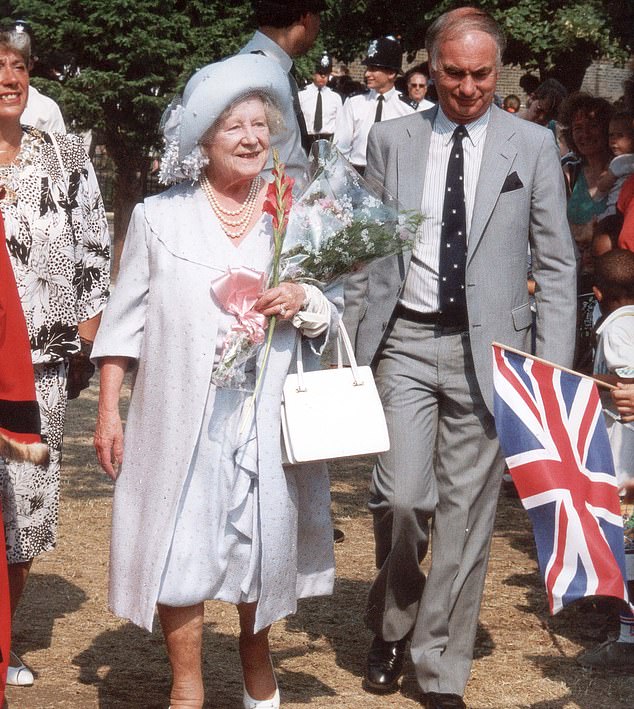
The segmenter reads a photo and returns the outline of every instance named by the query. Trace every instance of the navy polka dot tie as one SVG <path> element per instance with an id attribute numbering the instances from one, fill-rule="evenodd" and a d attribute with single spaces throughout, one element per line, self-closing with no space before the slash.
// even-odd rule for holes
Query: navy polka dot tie
<path id="1" fill-rule="evenodd" d="M 439 311 L 449 319 L 457 324 L 467 324 L 467 314 L 465 288 L 465 280 L 467 245 L 466 234 L 466 212 L 464 190 L 464 157 L 462 141 L 468 134 L 465 126 L 458 125 L 453 133 L 453 144 L 447 170 L 441 229 L 439 268 Z"/>

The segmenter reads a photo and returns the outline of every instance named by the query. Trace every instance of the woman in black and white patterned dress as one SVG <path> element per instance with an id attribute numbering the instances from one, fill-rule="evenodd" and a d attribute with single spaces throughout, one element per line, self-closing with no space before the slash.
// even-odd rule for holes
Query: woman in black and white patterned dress
<path id="1" fill-rule="evenodd" d="M 0 208 L 5 225 L 6 242 L 28 328 L 42 428 L 42 436 L 50 450 L 50 465 L 43 466 L 0 459 L 0 475 L 12 613 L 18 604 L 34 557 L 56 545 L 62 440 L 67 396 L 67 375 L 69 362 L 74 358 L 74 367 L 79 367 L 94 336 L 108 293 L 110 242 L 104 208 L 94 172 L 79 136 L 48 134 L 19 123 L 27 101 L 29 81 L 30 39 L 24 31 L 14 28 L 0 32 Z M 33 683 L 33 675 L 13 653 L 6 683 L 21 685 Z"/>

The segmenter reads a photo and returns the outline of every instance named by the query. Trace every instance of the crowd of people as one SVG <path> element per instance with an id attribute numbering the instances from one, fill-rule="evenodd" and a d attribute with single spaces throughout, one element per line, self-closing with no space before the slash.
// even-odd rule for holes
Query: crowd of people
<path id="1" fill-rule="evenodd" d="M 369 504 L 374 523 L 377 574 L 369 593 L 365 621 L 372 634 L 363 686 L 377 695 L 396 691 L 409 651 L 426 709 L 463 709 L 503 467 L 494 421 L 491 342 L 500 342 L 614 385 L 602 398 L 622 499 L 634 493 L 634 368 L 634 128 L 632 96 L 617 108 L 602 98 L 567 90 L 552 78 L 534 86 L 524 108 L 515 94 L 501 101 L 495 92 L 506 43 L 501 29 L 486 12 L 468 6 L 444 13 L 430 25 L 424 41 L 429 60 L 402 73 L 402 45 L 392 35 L 373 39 L 364 58 L 365 87 L 355 86 L 327 54 L 316 63 L 311 84 L 299 90 L 292 61 L 314 46 L 324 0 L 252 1 L 258 28 L 240 53 L 197 70 L 162 120 L 165 148 L 159 172 L 168 189 L 136 206 L 128 229 L 115 291 L 109 295 L 110 240 L 97 180 L 80 138 L 67 133 L 56 112 L 46 124 L 43 103 L 29 86 L 31 37 L 17 24 L 0 31 L 0 222 L 29 344 L 32 366 L 12 373 L 13 383 L 32 387 L 27 431 L 47 444 L 47 459 L 1 444 L 0 479 L 11 614 L 20 601 L 33 559 L 56 544 L 63 425 L 67 401 L 87 386 L 95 364 L 100 370 L 100 392 L 94 440 L 98 461 L 115 483 L 108 602 L 115 614 L 150 630 L 157 612 L 172 669 L 171 708 L 203 707 L 202 645 L 204 601 L 215 598 L 237 606 L 244 709 L 274 709 L 282 704 L 268 645 L 270 624 L 294 612 L 301 597 L 331 594 L 335 576 L 328 470 L 324 462 L 284 465 L 279 433 L 282 386 L 300 347 L 305 367 L 316 368 L 344 319 L 361 365 L 372 365 L 392 444 L 373 466 Z M 298 193 L 307 182 L 311 145 L 330 140 L 379 194 L 425 216 L 412 249 L 378 260 L 332 289 L 287 280 L 268 287 L 266 278 L 279 224 L 267 197 L 277 154 Z M 634 671 L 634 617 L 623 608 L 619 635 L 578 658 L 585 667 Z M 272 317 L 270 348 L 250 351 L 241 386 L 222 386 L 213 376 L 235 332 L 247 331 L 261 340 Z M 24 410 L 9 405 L 0 398 L 0 441 L 26 431 Z M 31 685 L 34 675 L 13 652 L 8 659 L 0 636 L 8 685 Z M 125 373 L 133 372 L 134 384 L 124 433 L 118 405 Z M 429 571 L 421 570 L 434 536 Z"/>

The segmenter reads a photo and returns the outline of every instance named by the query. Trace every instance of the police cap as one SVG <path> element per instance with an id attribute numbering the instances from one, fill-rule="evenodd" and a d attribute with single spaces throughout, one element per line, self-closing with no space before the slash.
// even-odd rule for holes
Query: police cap
<path id="1" fill-rule="evenodd" d="M 392 36 L 386 36 L 372 40 L 369 45 L 367 55 L 362 63 L 367 66 L 375 66 L 400 72 L 402 61 L 402 48 L 399 40 Z"/>

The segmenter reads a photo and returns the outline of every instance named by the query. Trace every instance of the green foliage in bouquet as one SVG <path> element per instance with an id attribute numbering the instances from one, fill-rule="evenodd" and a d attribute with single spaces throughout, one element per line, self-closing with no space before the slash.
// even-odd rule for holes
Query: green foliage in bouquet
<path id="1" fill-rule="evenodd" d="M 302 195 L 296 201 L 291 211 L 280 264 L 282 279 L 314 283 L 321 286 L 328 285 L 376 259 L 400 253 L 413 247 L 423 217 L 419 212 L 401 210 L 395 200 L 385 195 L 380 199 L 374 195 L 370 187 L 333 146 L 325 141 L 318 141 L 326 144 L 320 146 L 314 177 Z"/>
<path id="2" fill-rule="evenodd" d="M 352 222 L 334 233 L 322 242 L 318 249 L 314 249 L 307 243 L 297 243 L 282 256 L 282 267 L 288 277 L 305 282 L 314 282 L 318 284 L 329 284 L 344 276 L 361 268 L 374 259 L 392 255 L 413 248 L 417 231 L 422 219 L 421 214 L 400 212 L 397 220 L 384 222 L 361 215 L 355 216 Z"/>

